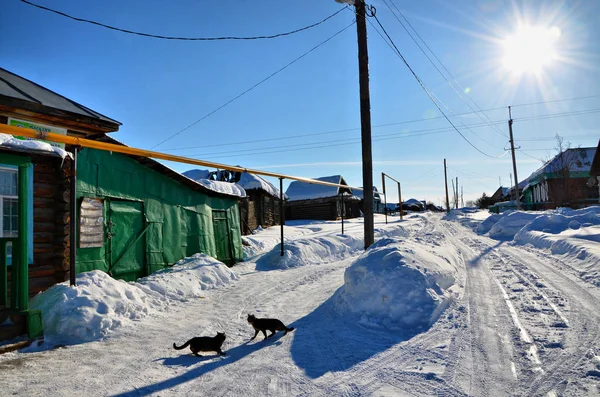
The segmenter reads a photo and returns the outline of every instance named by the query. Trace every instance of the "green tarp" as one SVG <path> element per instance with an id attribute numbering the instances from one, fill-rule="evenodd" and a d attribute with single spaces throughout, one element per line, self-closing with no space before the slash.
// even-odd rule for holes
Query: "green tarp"
<path id="1" fill-rule="evenodd" d="M 83 197 L 102 199 L 103 217 L 99 221 L 103 224 L 104 243 L 96 247 L 77 249 L 77 272 L 99 269 L 108 272 L 116 278 L 131 280 L 164 268 L 187 256 L 200 252 L 210 255 L 230 265 L 242 260 L 242 251 L 239 212 L 236 198 L 209 195 L 195 190 L 171 178 L 145 166 L 126 155 L 85 148 L 79 151 L 77 169 L 77 195 L 79 204 Z"/>

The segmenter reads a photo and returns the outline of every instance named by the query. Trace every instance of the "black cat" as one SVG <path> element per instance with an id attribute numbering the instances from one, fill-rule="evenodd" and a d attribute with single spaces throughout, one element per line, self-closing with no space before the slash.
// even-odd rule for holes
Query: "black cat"
<path id="1" fill-rule="evenodd" d="M 256 331 L 254 335 L 251 339 L 252 340 L 256 337 L 258 333 L 262 331 L 264 335 L 265 339 L 272 337 L 277 331 L 284 331 L 284 336 L 288 331 L 292 331 L 295 329 L 293 327 L 287 328 L 280 320 L 276 319 L 266 318 L 260 319 L 255 317 L 254 315 L 248 314 L 247 320 L 253 327 Z M 268 329 L 271 333 L 268 337 L 266 332 Z"/>
<path id="2" fill-rule="evenodd" d="M 195 337 L 189 340 L 183 345 L 178 347 L 174 342 L 172 347 L 177 350 L 180 350 L 185 348 L 189 345 L 192 352 L 195 356 L 202 357 L 198 352 L 214 351 L 221 355 L 227 354 L 221 350 L 221 347 L 226 338 L 225 333 L 217 333 L 217 335 L 213 337 Z"/>

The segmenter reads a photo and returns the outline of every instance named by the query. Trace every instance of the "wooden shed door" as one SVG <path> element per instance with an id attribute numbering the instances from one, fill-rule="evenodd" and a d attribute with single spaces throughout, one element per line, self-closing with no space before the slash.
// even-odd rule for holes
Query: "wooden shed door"
<path id="1" fill-rule="evenodd" d="M 232 252 L 230 233 L 227 217 L 227 211 L 212 211 L 213 221 L 214 235 L 217 254 L 217 259 L 230 266 L 234 264 Z"/>
<path id="2" fill-rule="evenodd" d="M 146 229 L 144 226 L 143 205 L 139 202 L 127 201 L 110 201 L 109 206 L 108 232 L 109 236 L 108 240 L 107 261 L 109 265 L 109 274 L 115 278 L 131 281 L 135 280 L 146 275 L 145 266 L 145 240 L 144 236 Z"/>

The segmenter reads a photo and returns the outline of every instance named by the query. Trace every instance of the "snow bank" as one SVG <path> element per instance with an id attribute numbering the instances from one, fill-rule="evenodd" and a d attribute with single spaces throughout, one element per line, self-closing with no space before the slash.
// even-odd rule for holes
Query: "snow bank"
<path id="1" fill-rule="evenodd" d="M 338 234 L 319 237 L 313 237 L 305 239 L 298 239 L 291 241 L 285 241 L 284 246 L 284 255 L 281 256 L 280 246 L 276 246 L 260 258 L 256 263 L 259 270 L 285 269 L 308 265 L 314 265 L 333 262 L 342 260 L 356 254 L 364 249 L 364 243 L 363 238 L 349 235 Z"/>
<path id="2" fill-rule="evenodd" d="M 536 248 L 549 250 L 553 255 L 563 255 L 567 263 L 579 272 L 580 277 L 595 284 L 600 286 L 600 244 L 600 207 L 596 206 L 575 210 L 567 208 L 559 208 L 555 210 L 525 212 L 510 210 L 500 214 L 494 214 L 479 222 L 474 229 L 479 234 L 487 234 L 493 239 L 512 242 L 519 245 L 530 245 Z M 465 224 L 466 215 L 454 210 L 452 215 L 445 218 L 451 220 Z"/>
<path id="3" fill-rule="evenodd" d="M 420 244 L 394 238 L 386 238 L 375 243 L 345 271 L 344 284 L 334 295 L 335 308 L 342 314 L 358 316 L 361 323 L 389 328 L 413 328 L 426 327 L 435 321 L 448 305 L 452 296 L 450 289 L 454 284 L 457 271 L 447 260 L 428 251 Z"/>
<path id="4" fill-rule="evenodd" d="M 180 261 L 173 267 L 134 282 L 117 281 L 99 270 L 78 274 L 76 287 L 70 287 L 67 282 L 55 285 L 32 299 L 30 307 L 42 310 L 42 316 L 46 343 L 50 345 L 83 343 L 105 337 L 119 328 L 132 322 L 137 321 L 153 313 L 165 310 L 172 301 L 184 301 L 188 299 L 201 297 L 200 291 L 221 286 L 236 280 L 239 276 L 222 263 L 204 254 L 198 254 Z"/>
<path id="5" fill-rule="evenodd" d="M 540 213 L 535 213 L 516 211 L 505 211 L 494 225 L 489 229 L 489 237 L 498 240 L 504 240 L 502 241 L 512 240 L 518 231 L 520 230 L 526 225 L 537 217 Z"/>

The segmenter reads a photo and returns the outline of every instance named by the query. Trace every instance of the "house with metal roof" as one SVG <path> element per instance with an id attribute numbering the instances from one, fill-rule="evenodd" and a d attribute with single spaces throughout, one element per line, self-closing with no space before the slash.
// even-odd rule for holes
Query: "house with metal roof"
<path id="1" fill-rule="evenodd" d="M 285 204 L 285 220 L 309 219 L 328 220 L 336 220 L 342 218 L 355 218 L 361 215 L 359 204 L 360 199 L 353 195 L 352 189 L 332 186 L 319 185 L 298 181 L 293 181 L 288 187 L 286 193 L 288 200 Z M 341 175 L 334 175 L 325 177 L 314 178 L 318 180 L 337 184 L 348 185 Z"/>
<path id="2" fill-rule="evenodd" d="M 281 195 L 279 190 L 271 183 L 260 176 L 247 172 L 217 171 L 213 171 L 197 169 L 191 169 L 182 174 L 197 181 L 212 180 L 227 182 L 236 185 L 244 189 L 246 196 L 238 200 L 239 204 L 242 235 L 249 235 L 259 227 L 265 228 L 281 224 Z M 284 195 L 284 200 L 288 197 Z"/>
<path id="3" fill-rule="evenodd" d="M 244 190 L 214 181 L 204 184 L 188 178 L 152 159 L 87 148 L 77 148 L 36 140 L 20 139 L 0 133 L 0 341 L 26 332 L 33 338 L 41 333 L 41 313 L 29 310 L 29 297 L 69 278 L 76 273 L 92 270 L 101 270 L 121 279 L 133 280 L 172 265 L 184 257 L 201 252 L 212 256 L 229 265 L 242 260 L 242 254 L 238 199 L 246 195 Z M 0 123 L 116 144 L 121 144 L 106 134 L 119 130 L 120 123 L 20 76 L 0 68 Z"/>
<path id="4" fill-rule="evenodd" d="M 558 154 L 533 173 L 527 179 L 527 184 L 523 188 L 525 208 L 530 209 L 549 209 L 564 206 L 575 208 L 580 208 L 598 202 L 598 192 L 590 172 L 596 152 L 596 147 L 570 148 Z"/>

